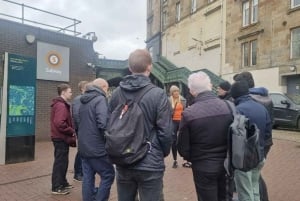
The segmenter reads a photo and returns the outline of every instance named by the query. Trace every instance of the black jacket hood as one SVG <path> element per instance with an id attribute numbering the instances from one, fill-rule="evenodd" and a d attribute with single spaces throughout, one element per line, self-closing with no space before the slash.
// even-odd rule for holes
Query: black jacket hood
<path id="1" fill-rule="evenodd" d="M 131 75 L 125 76 L 121 82 L 120 82 L 119 86 L 126 91 L 130 91 L 132 92 L 144 87 L 152 82 L 151 81 L 147 76 L 140 74 L 134 74 L 136 75 Z"/>

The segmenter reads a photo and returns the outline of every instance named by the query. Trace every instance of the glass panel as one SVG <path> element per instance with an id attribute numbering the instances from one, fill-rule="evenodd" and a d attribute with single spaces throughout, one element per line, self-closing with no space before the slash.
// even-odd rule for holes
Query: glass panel
<path id="1" fill-rule="evenodd" d="M 292 51 L 291 58 L 300 58 L 300 28 L 299 28 L 292 30 L 292 42 L 291 46 L 292 44 L 291 51 Z"/>
<path id="2" fill-rule="evenodd" d="M 281 103 L 282 101 L 286 101 L 286 98 L 284 96 L 277 94 L 274 94 L 270 95 L 270 96 L 274 105 L 274 107 L 286 108 L 286 105 Z"/>
<path id="3" fill-rule="evenodd" d="M 294 6 L 295 7 L 300 6 L 300 0 L 292 0 L 292 5 L 291 3 L 293 9 Z"/>
<path id="4" fill-rule="evenodd" d="M 191 0 L 191 13 L 194 13 L 196 10 L 196 0 Z"/>
<path id="5" fill-rule="evenodd" d="M 166 26 L 167 18 L 167 13 L 165 10 L 163 13 L 163 18 L 162 21 L 163 19 L 162 25 L 163 23 L 163 28 L 167 27 Z"/>
<path id="6" fill-rule="evenodd" d="M 249 1 L 245 2 L 243 4 L 243 26 L 245 26 L 249 25 Z"/>
<path id="7" fill-rule="evenodd" d="M 180 2 L 179 2 L 177 3 L 176 4 L 176 22 L 180 21 Z"/>
<path id="8" fill-rule="evenodd" d="M 258 0 L 253 0 L 252 8 L 252 12 L 251 15 L 252 13 L 252 17 L 251 20 L 252 18 L 251 22 L 253 23 L 256 23 L 258 18 Z"/>
<path id="9" fill-rule="evenodd" d="M 248 63 L 249 59 L 249 50 L 248 43 L 244 43 L 242 44 L 243 56 L 243 66 L 249 66 L 249 61 Z"/>
<path id="10" fill-rule="evenodd" d="M 257 41 L 255 40 L 256 41 L 252 41 L 251 44 L 251 65 L 256 65 L 257 59 Z"/>

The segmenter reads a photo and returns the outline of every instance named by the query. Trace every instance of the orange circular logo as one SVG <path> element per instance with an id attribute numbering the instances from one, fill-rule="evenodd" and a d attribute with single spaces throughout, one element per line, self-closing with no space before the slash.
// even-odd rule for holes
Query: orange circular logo
<path id="1" fill-rule="evenodd" d="M 60 66 L 62 62 L 61 55 L 59 53 L 54 51 L 50 51 L 50 53 L 49 51 L 46 57 L 46 61 L 48 64 L 49 65 L 52 67 L 56 68 Z"/>

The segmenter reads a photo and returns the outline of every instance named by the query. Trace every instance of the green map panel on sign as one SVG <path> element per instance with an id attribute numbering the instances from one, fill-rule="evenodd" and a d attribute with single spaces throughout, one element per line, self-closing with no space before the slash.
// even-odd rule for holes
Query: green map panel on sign
<path id="1" fill-rule="evenodd" d="M 34 115 L 34 87 L 32 86 L 22 86 L 10 85 L 9 90 L 9 116 L 19 116 L 30 115 Z"/>

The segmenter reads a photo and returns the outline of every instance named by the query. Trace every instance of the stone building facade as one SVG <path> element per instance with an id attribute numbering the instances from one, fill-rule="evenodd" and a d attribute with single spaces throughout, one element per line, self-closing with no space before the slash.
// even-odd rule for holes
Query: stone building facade
<path id="1" fill-rule="evenodd" d="M 235 73 L 242 71 L 251 71 L 255 77 L 256 85 L 265 86 L 272 91 L 280 91 L 299 94 L 300 78 L 298 74 L 300 63 L 300 20 L 300 2 L 293 0 L 280 1 L 272 0 L 247 0 L 243 1 L 227 1 L 226 22 L 226 47 L 225 51 L 226 57 L 226 65 L 222 76 L 230 80 Z"/>
<path id="2" fill-rule="evenodd" d="M 300 81 L 299 77 L 300 67 L 300 21 L 298 20 L 300 16 L 300 1 L 296 0 L 277 1 L 273 0 L 232 0 L 228 1 L 222 0 L 192 0 L 188 1 L 176 0 L 148 0 L 148 9 L 152 2 L 153 13 L 151 11 L 151 20 L 156 15 L 160 16 L 160 23 L 151 24 L 158 27 L 155 32 L 148 32 L 147 39 L 156 34 L 161 36 L 160 45 L 161 49 L 156 53 L 165 57 L 179 67 L 184 66 L 192 71 L 205 68 L 210 70 L 224 79 L 232 82 L 234 74 L 244 71 L 249 71 L 253 74 L 257 86 L 265 86 L 271 91 L 278 91 L 290 93 L 300 93 Z M 151 43 L 147 43 L 148 50 L 151 46 Z"/>
<path id="3" fill-rule="evenodd" d="M 160 55 L 165 57 L 179 67 L 185 66 L 191 70 L 207 69 L 218 75 L 222 74 L 222 66 L 225 60 L 222 50 L 225 44 L 225 40 L 224 36 L 225 26 L 224 18 L 225 14 L 224 10 L 226 7 L 222 0 L 212 0 L 210 1 L 194 0 L 185 1 L 181 0 L 148 0 L 148 11 L 147 28 L 152 27 L 156 32 L 147 31 L 147 41 L 149 41 L 153 35 L 160 35 Z M 154 23 L 151 25 L 149 19 L 155 19 L 155 15 L 160 17 L 160 23 Z M 150 43 L 147 43 L 148 50 L 152 47 Z M 149 16 L 149 8 L 154 9 Z"/>

